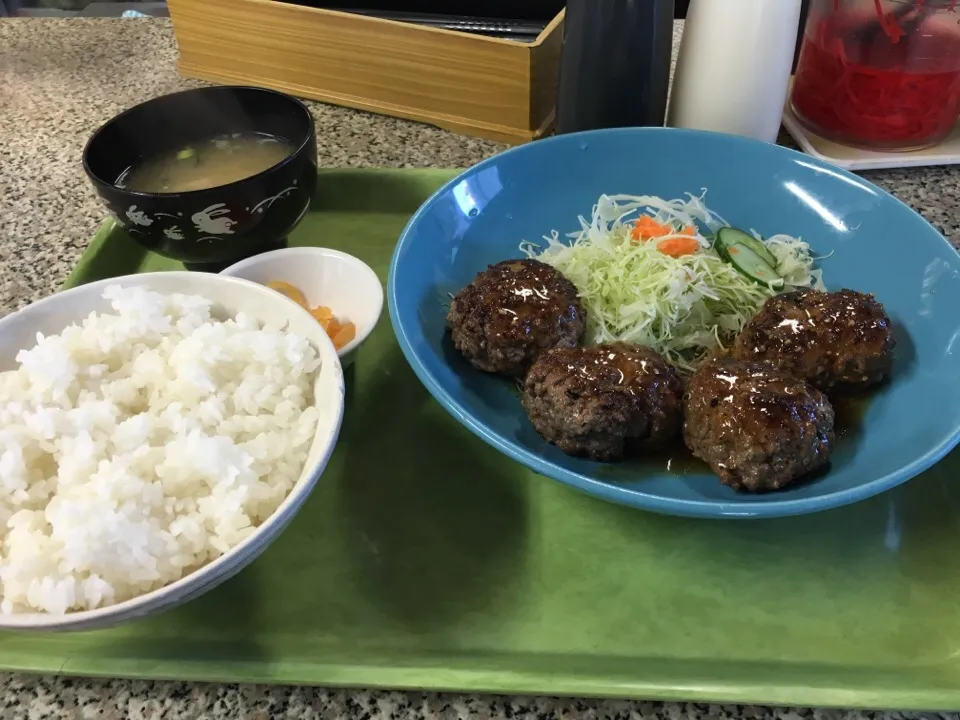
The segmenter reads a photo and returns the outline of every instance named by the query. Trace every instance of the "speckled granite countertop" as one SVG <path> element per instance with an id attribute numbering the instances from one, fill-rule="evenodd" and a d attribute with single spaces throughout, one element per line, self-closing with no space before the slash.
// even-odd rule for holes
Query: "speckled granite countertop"
<path id="1" fill-rule="evenodd" d="M 54 291 L 72 268 L 104 215 L 79 166 L 83 143 L 98 125 L 123 109 L 156 95 L 196 85 L 177 76 L 173 32 L 167 20 L 0 20 L 0 259 L 0 316 Z M 775 719 L 908 718 L 960 717 L 955 714 L 845 712 L 545 698 L 516 698 L 179 683 L 87 680 L 0 674 L 0 715 L 4 718 L 105 718 L 256 718 L 287 717 L 400 718 L 511 717 L 525 720 L 615 718 Z M 470 165 L 502 149 L 499 144 L 457 136 L 428 126 L 312 103 L 319 130 L 319 161 L 324 166 L 456 167 Z M 952 240 L 960 246 L 960 167 L 867 173 L 868 177 L 922 213 Z"/>
<path id="2" fill-rule="evenodd" d="M 60 284 L 82 253 L 104 213 L 85 178 L 79 161 L 84 143 L 97 126 L 125 108 L 154 96 L 201 84 L 179 77 L 175 69 L 176 51 L 169 20 L 107 19 L 0 19 L 0 254 L 7 261 L 0 276 L 0 313 L 6 313 L 52 292 Z M 429 126 L 311 102 L 318 126 L 319 158 L 321 166 L 461 167 L 471 165 L 502 149 L 500 144 L 455 135 Z M 915 208 L 960 246 L 960 171 L 959 167 L 870 172 L 864 175 Z"/>
<path id="3" fill-rule="evenodd" d="M 80 166 L 84 143 L 98 126 L 124 109 L 155 96 L 203 84 L 179 77 L 175 68 L 177 54 L 170 21 L 155 19 L 0 19 L 0 256 L 6 260 L 0 275 L 0 315 L 47 295 L 60 285 L 79 258 L 105 214 Z M 333 167 L 464 167 L 475 163 L 505 147 L 496 143 L 459 136 L 428 126 L 316 103 L 310 103 L 318 126 L 319 165 Z"/>

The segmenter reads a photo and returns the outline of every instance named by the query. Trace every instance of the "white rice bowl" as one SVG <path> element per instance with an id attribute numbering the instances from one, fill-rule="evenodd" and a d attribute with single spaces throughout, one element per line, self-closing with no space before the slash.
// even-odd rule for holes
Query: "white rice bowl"
<path id="1" fill-rule="evenodd" d="M 99 282 L 55 295 L 0 320 L 0 626 L 55 629 L 100 627 L 165 609 L 211 589 L 249 563 L 279 534 L 305 500 L 324 467 L 336 441 L 343 412 L 343 376 L 336 353 L 321 326 L 308 313 L 271 290 L 243 280 L 199 273 L 174 272 L 145 274 Z"/>

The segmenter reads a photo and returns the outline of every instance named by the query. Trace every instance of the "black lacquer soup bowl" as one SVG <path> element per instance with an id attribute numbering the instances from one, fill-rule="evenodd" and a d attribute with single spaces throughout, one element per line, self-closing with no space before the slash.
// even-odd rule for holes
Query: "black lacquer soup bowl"
<path id="1" fill-rule="evenodd" d="M 156 98 L 134 107 L 113 118 L 96 131 L 83 150 L 83 167 L 104 203 L 133 239 L 149 250 L 184 263 L 192 269 L 217 270 L 244 258 L 285 245 L 287 236 L 307 212 L 316 187 L 317 175 L 315 122 L 304 104 L 288 95 L 260 88 L 223 86 L 190 90 Z M 291 147 L 291 153 L 275 165 L 244 179 L 208 189 L 165 193 L 139 192 L 123 187 L 123 176 L 135 163 L 218 137 L 259 134 L 281 139 Z"/>

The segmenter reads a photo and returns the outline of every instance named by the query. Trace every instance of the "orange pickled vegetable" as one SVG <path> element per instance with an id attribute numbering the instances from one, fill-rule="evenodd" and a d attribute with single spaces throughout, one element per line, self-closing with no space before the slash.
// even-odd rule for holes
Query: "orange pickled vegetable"
<path id="1" fill-rule="evenodd" d="M 352 322 L 347 322 L 342 325 L 337 333 L 331 337 L 334 345 L 338 350 L 341 349 L 355 338 L 356 334 L 356 328 Z"/>
<path id="2" fill-rule="evenodd" d="M 284 295 L 303 307 L 307 308 L 307 301 L 305 296 L 298 288 L 291 284 L 284 281 L 271 281 L 267 283 L 268 287 Z"/>
<path id="3" fill-rule="evenodd" d="M 330 308 L 323 306 L 319 306 L 309 311 L 322 325 L 327 322 L 328 322 L 333 318 L 333 314 Z"/>
<path id="4" fill-rule="evenodd" d="M 339 350 L 354 339 L 356 335 L 356 328 L 352 322 L 341 323 L 329 307 L 321 306 L 310 308 L 305 296 L 301 290 L 295 286 L 284 281 L 269 281 L 266 286 L 293 300 L 310 312 L 331 339 L 336 349 Z"/>

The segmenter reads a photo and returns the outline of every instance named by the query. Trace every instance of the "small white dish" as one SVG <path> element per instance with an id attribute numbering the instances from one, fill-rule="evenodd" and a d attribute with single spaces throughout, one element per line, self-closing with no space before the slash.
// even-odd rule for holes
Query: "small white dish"
<path id="1" fill-rule="evenodd" d="M 376 325 L 383 309 L 384 293 L 382 284 L 374 270 L 357 258 L 341 251 L 326 248 L 308 247 L 295 247 L 271 251 L 248 258 L 225 269 L 221 274 L 246 279 L 262 285 L 272 281 L 283 281 L 291 284 L 303 292 L 310 307 L 327 306 L 341 322 L 353 322 L 357 331 L 354 339 L 338 351 L 342 363 L 346 363 L 356 349 L 365 341 Z"/>
<path id="2" fill-rule="evenodd" d="M 173 583 L 143 595 L 107 607 L 58 615 L 44 613 L 0 614 L 0 630 L 90 630 L 156 614 L 200 596 L 236 574 L 260 555 L 281 533 L 298 512 L 323 472 L 336 444 L 344 411 L 344 379 L 341 364 L 332 343 L 322 328 L 309 313 L 275 292 L 252 282 L 213 274 L 181 271 L 148 273 L 108 279 L 84 285 L 50 296 L 0 320 L 0 372 L 16 368 L 16 356 L 20 349 L 35 346 L 37 333 L 48 335 L 60 333 L 68 324 L 81 321 L 92 312 L 110 312 L 110 303 L 101 297 L 106 286 L 143 287 L 160 293 L 185 293 L 205 296 L 231 315 L 243 312 L 261 322 L 285 323 L 290 330 L 308 338 L 318 349 L 322 363 L 314 384 L 315 404 L 319 411 L 318 427 L 302 473 L 288 496 L 271 516 L 243 541 L 218 558 Z"/>

